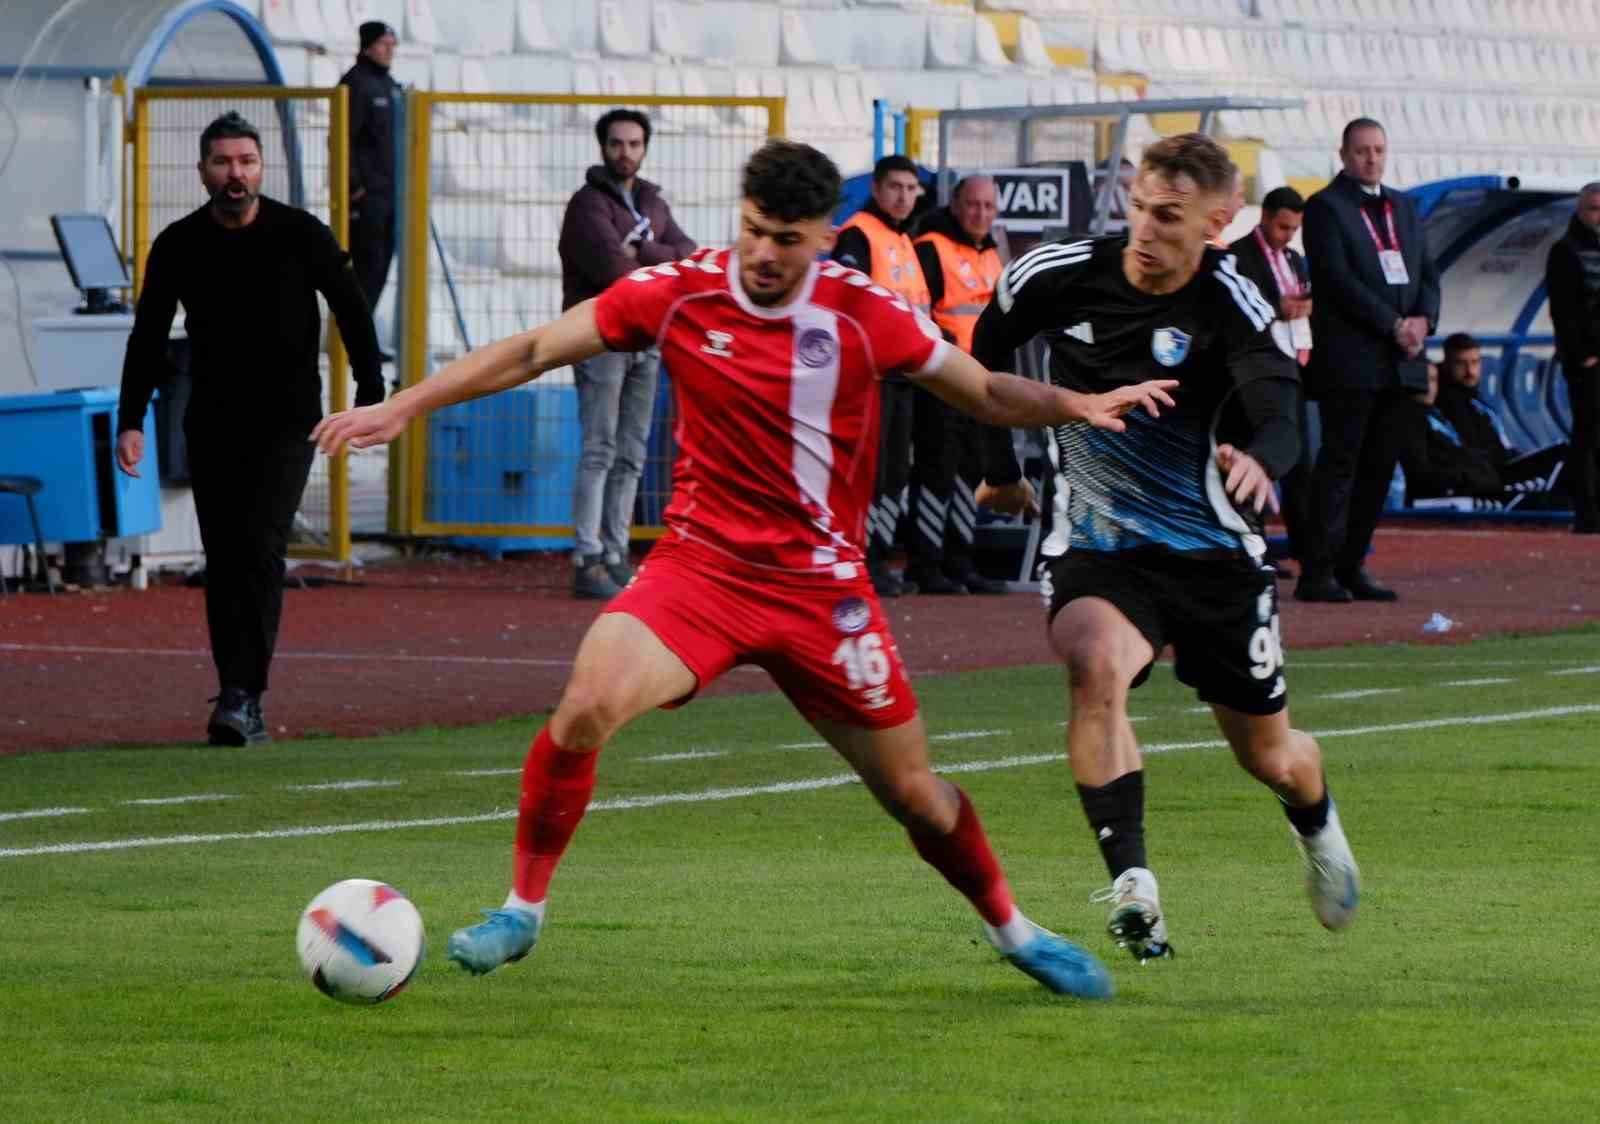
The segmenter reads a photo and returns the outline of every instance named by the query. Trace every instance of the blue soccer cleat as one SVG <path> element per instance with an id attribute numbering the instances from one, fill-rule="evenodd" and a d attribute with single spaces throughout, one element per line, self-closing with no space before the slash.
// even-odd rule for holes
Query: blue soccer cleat
<path id="1" fill-rule="evenodd" d="M 530 953 L 537 942 L 541 926 L 540 919 L 533 913 L 515 909 L 486 909 L 481 911 L 488 920 L 476 925 L 459 930 L 452 934 L 447 945 L 447 958 L 475 975 L 485 974 L 503 965 L 519 961 Z"/>
<path id="2" fill-rule="evenodd" d="M 1003 955 L 1006 960 L 1053 992 L 1091 999 L 1106 999 L 1114 996 L 1115 988 L 1111 975 L 1099 959 L 1085 949 L 1035 924 L 1035 937 L 1020 949 Z"/>

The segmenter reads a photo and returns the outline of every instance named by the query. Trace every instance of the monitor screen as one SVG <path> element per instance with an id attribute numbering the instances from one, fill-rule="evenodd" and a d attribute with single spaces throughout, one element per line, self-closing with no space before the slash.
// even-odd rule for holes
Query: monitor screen
<path id="1" fill-rule="evenodd" d="M 116 245 L 109 223 L 102 214 L 94 213 L 65 213 L 51 216 L 53 228 L 75 285 L 81 290 L 122 288 L 129 285 L 127 270 Z"/>

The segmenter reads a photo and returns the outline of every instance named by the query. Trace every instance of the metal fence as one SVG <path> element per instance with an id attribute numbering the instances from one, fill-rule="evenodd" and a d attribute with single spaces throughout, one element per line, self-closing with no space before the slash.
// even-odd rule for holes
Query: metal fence
<path id="1" fill-rule="evenodd" d="M 467 94 L 417 91 L 408 98 L 406 187 L 402 217 L 401 368 L 407 386 L 470 349 L 555 319 L 561 308 L 561 268 L 557 246 L 565 204 L 600 157 L 594 121 L 612 107 L 638 108 L 650 115 L 654 132 L 640 176 L 660 186 L 681 229 L 700 246 L 727 246 L 736 234 L 740 169 L 752 150 L 785 131 L 782 98 Z M 570 370 L 564 368 L 525 386 L 440 411 L 414 425 L 405 440 L 401 533 L 490 539 L 497 548 L 558 548 L 570 545 L 572 492 L 580 445 L 576 395 Z M 655 538 L 670 492 L 671 433 L 670 372 L 664 369 L 636 509 L 634 537 Z"/>
<path id="2" fill-rule="evenodd" d="M 133 92 L 134 122 L 130 142 L 131 221 L 135 292 L 140 288 L 151 243 L 159 231 L 207 201 L 197 172 L 199 135 L 210 121 L 231 110 L 238 111 L 261 132 L 264 195 L 304 208 L 328 224 L 341 245 L 348 245 L 348 166 L 347 92 L 344 88 L 236 87 L 140 87 Z M 350 559 L 349 487 L 346 457 L 316 459 L 294 525 L 290 556 L 346 562 Z M 328 412 L 346 409 L 350 396 L 348 362 L 336 328 L 324 304 L 323 405 Z M 228 263 L 218 262 L 219 279 L 225 276 Z"/>

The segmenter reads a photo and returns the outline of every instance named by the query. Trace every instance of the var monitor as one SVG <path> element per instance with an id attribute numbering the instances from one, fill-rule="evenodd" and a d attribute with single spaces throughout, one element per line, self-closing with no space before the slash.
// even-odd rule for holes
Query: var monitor
<path id="1" fill-rule="evenodd" d="M 98 212 L 56 214 L 51 216 L 52 226 L 75 286 L 86 293 L 88 312 L 120 310 L 112 292 L 129 286 L 128 272 L 107 219 Z"/>

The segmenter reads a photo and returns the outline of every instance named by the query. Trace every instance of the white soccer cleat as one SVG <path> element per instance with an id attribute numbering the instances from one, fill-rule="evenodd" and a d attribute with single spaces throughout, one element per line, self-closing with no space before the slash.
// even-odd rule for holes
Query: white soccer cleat
<path id="1" fill-rule="evenodd" d="M 1335 808 L 1330 806 L 1328 820 L 1323 829 L 1311 836 L 1304 836 L 1290 828 L 1296 845 L 1306 864 L 1307 887 L 1313 911 L 1322 925 L 1329 930 L 1337 931 L 1349 924 L 1359 906 L 1359 870 Z"/>
<path id="2" fill-rule="evenodd" d="M 1092 894 L 1090 900 L 1097 903 L 1111 903 L 1107 924 L 1107 932 L 1118 947 L 1126 948 L 1141 963 L 1173 955 L 1159 901 L 1159 891 L 1155 875 L 1148 869 L 1135 867 L 1125 871 L 1108 887 Z"/>

